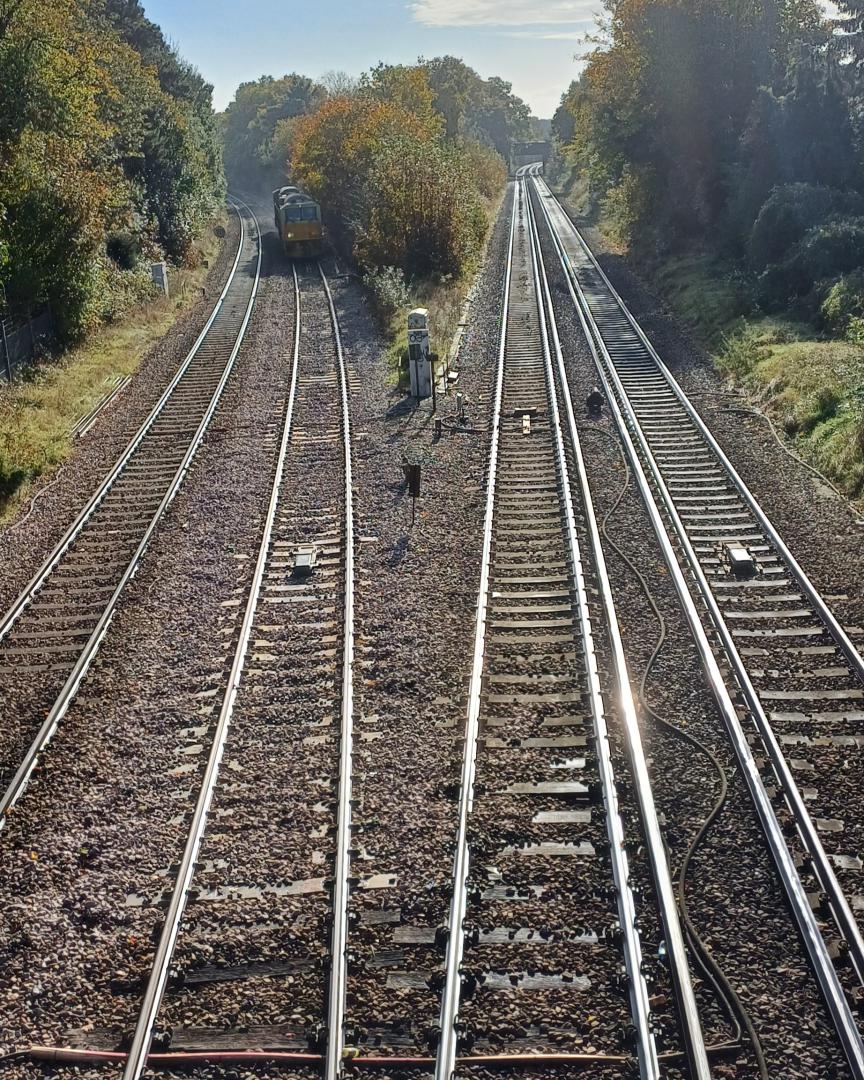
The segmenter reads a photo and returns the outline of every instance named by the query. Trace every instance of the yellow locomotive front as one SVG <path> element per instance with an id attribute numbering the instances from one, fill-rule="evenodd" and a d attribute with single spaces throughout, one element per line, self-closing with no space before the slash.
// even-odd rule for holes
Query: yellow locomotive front
<path id="1" fill-rule="evenodd" d="M 275 222 L 286 256 L 293 258 L 307 258 L 316 257 L 322 253 L 323 236 L 320 206 L 309 196 L 294 187 L 284 187 L 274 193 L 274 212 Z"/>

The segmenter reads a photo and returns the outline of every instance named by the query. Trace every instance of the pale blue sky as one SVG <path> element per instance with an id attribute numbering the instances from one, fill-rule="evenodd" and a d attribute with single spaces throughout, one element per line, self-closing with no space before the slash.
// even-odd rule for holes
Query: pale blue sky
<path id="1" fill-rule="evenodd" d="M 546 0 L 533 6 L 520 0 L 346 0 L 153 0 L 143 0 L 148 15 L 214 86 L 215 108 L 224 109 L 239 83 L 266 74 L 279 76 L 294 70 L 313 77 L 333 68 L 357 74 L 378 62 L 411 62 L 419 56 L 451 54 L 461 57 L 485 77 L 497 75 L 513 83 L 513 89 L 540 117 L 551 117 L 564 90 L 580 68 L 573 55 L 585 51 L 584 34 L 593 28 L 593 15 L 600 7 L 599 0 Z"/>

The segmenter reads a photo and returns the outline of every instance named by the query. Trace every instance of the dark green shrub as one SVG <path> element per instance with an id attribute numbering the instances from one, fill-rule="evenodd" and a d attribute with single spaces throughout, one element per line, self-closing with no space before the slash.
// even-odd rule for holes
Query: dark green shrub
<path id="1" fill-rule="evenodd" d="M 743 379 L 755 369 L 763 354 L 758 331 L 742 320 L 740 326 L 733 332 L 724 336 L 717 359 L 719 368 L 739 379 Z"/>
<path id="2" fill-rule="evenodd" d="M 127 231 L 112 233 L 108 238 L 106 244 L 106 254 L 121 270 L 133 270 L 140 258 L 140 245 L 136 237 Z"/>
<path id="3" fill-rule="evenodd" d="M 825 187 L 799 183 L 777 187 L 761 209 L 752 230 L 748 246 L 748 257 L 754 269 L 763 270 L 771 264 L 781 262 L 809 231 L 820 225 L 833 215 L 855 216 L 864 214 L 864 199 L 856 193 L 844 192 Z"/>
<path id="4" fill-rule="evenodd" d="M 777 310 L 814 292 L 817 283 L 833 281 L 845 274 L 864 266 L 864 217 L 841 218 L 835 217 L 809 230 L 788 258 L 767 268 L 758 280 L 757 294 L 760 304 L 767 310 Z M 814 297 L 815 307 L 821 298 L 817 293 Z"/>

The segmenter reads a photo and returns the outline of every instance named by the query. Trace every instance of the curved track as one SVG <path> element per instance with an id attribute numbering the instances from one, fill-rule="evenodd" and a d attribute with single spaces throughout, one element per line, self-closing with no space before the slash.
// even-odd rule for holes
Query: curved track
<path id="1" fill-rule="evenodd" d="M 354 554 L 351 455 L 347 378 L 335 310 L 323 269 L 294 271 L 297 312 L 291 381 L 269 506 L 229 678 L 212 732 L 208 763 L 175 879 L 125 1071 L 127 1080 L 143 1073 L 155 1031 L 173 1029 L 182 1045 L 184 1030 L 196 1029 L 203 1048 L 213 1046 L 206 1027 L 222 1037 L 239 1013 L 256 1017 L 255 1031 L 229 1048 L 241 1051 L 262 1044 L 325 1062 L 325 1075 L 336 1076 L 342 1064 L 353 729 Z M 317 560 L 310 575 L 295 572 L 297 546 L 312 546 Z"/>
<path id="2" fill-rule="evenodd" d="M 261 266 L 261 246 L 257 219 L 245 204 L 235 201 L 241 229 L 237 253 L 227 282 L 202 332 L 166 390 L 98 488 L 0 624 L 0 673 L 3 677 L 5 728 L 0 774 L 4 789 L 0 799 L 0 826 L 25 789 L 38 760 L 69 707 L 104 638 L 125 587 L 137 571 L 156 528 L 179 489 L 213 417 L 236 360 L 256 300 Z"/>
<path id="3" fill-rule="evenodd" d="M 856 888 L 864 824 L 848 815 L 849 790 L 864 785 L 864 763 L 858 750 L 864 743 L 864 660 L 732 465 L 600 267 L 578 230 L 535 170 L 532 185 L 560 259 L 623 442 L 676 587 L 812 963 L 854 1075 L 864 1077 L 864 1044 L 848 998 L 861 997 L 864 980 L 864 944 L 851 906 L 864 911 L 864 896 L 853 895 L 851 905 L 843 888 Z M 755 572 L 747 577 L 731 572 L 728 544 L 742 545 L 753 559 Z M 783 797 L 780 810 L 771 801 L 775 790 Z M 750 742 L 764 758 L 757 762 Z"/>

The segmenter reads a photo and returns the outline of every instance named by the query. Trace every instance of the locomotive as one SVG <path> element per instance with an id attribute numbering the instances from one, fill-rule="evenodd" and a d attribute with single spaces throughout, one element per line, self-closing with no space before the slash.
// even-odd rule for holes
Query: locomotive
<path id="1" fill-rule="evenodd" d="M 273 192 L 274 216 L 276 228 L 282 242 L 285 255 L 291 258 L 310 258 L 319 256 L 322 252 L 323 245 L 321 212 L 319 204 L 295 186 L 284 186 Z"/>

